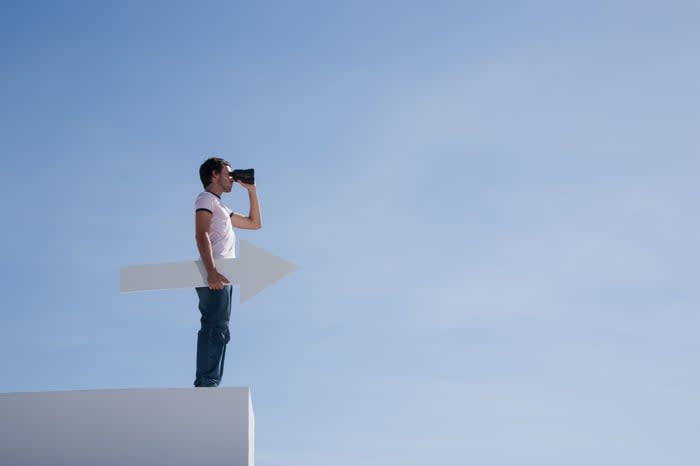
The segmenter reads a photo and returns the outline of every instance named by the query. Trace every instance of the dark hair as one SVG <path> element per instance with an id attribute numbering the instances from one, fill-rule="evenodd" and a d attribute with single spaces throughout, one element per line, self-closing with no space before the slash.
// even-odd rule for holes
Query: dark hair
<path id="1" fill-rule="evenodd" d="M 208 159 L 200 166 L 199 171 L 200 180 L 205 188 L 212 182 L 212 172 L 220 172 L 224 166 L 232 166 L 229 162 L 221 158 L 213 157 Z"/>

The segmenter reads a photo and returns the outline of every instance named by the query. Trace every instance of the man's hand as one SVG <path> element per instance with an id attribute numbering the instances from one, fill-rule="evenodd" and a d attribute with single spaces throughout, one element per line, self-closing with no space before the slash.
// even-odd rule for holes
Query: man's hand
<path id="1" fill-rule="evenodd" d="M 209 289 L 214 290 L 222 290 L 225 284 L 229 284 L 230 282 L 224 275 L 220 274 L 217 270 L 213 270 L 207 274 L 208 285 Z"/>
<path id="2" fill-rule="evenodd" d="M 255 184 L 248 184 L 238 180 L 236 182 L 247 190 L 250 204 L 249 216 L 245 217 L 234 212 L 231 216 L 231 221 L 234 228 L 256 230 L 262 228 L 262 222 L 257 192 Z"/>
<path id="3" fill-rule="evenodd" d="M 255 184 L 251 184 L 243 183 L 242 181 L 238 180 L 236 180 L 236 183 L 240 184 L 242 187 L 249 191 L 252 189 L 255 190 L 256 187 Z"/>

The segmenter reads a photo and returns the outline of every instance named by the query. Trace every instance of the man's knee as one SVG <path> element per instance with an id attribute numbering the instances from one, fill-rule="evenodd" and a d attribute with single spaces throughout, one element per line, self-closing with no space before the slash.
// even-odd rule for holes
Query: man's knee
<path id="1" fill-rule="evenodd" d="M 219 344 L 227 344 L 230 340 L 230 333 L 228 327 L 215 327 L 203 326 L 199 331 L 199 336 L 211 342 Z"/>

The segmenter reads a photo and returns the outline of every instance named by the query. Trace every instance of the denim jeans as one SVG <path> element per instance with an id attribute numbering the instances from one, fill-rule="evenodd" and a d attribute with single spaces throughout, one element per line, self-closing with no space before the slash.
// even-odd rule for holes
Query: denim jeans
<path id="1" fill-rule="evenodd" d="M 201 327 L 198 333 L 197 344 L 196 369 L 196 378 L 194 382 L 194 387 L 214 387 L 218 386 L 223 375 L 226 346 L 230 340 L 229 323 L 233 289 L 232 285 L 225 285 L 223 290 L 211 290 L 205 286 L 196 288 L 199 299 L 199 308 L 201 315 Z"/>

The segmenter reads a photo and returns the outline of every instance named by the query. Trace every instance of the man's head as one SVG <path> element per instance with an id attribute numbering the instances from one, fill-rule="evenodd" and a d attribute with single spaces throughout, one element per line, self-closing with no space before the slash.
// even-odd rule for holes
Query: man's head
<path id="1" fill-rule="evenodd" d="M 200 179 L 205 189 L 209 186 L 213 184 L 223 192 L 230 192 L 232 187 L 233 181 L 229 173 L 230 173 L 231 164 L 227 161 L 221 158 L 213 157 L 206 160 L 200 167 L 199 171 Z"/>

